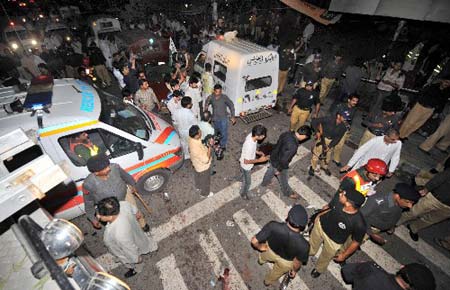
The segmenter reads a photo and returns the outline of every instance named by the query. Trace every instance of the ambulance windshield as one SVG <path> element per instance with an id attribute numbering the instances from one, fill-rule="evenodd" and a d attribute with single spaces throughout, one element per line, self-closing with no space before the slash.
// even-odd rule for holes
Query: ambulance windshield
<path id="1" fill-rule="evenodd" d="M 151 134 L 151 126 L 141 112 L 132 106 L 124 103 L 122 99 L 112 96 L 104 95 L 103 93 L 102 100 L 102 108 L 100 116 L 100 121 L 101 121 L 144 140 L 148 141 Z"/>

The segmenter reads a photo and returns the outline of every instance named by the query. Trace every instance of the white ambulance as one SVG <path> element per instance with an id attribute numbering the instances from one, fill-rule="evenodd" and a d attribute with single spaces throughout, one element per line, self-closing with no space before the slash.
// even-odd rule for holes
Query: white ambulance
<path id="1" fill-rule="evenodd" d="M 214 82 L 216 84 L 221 84 L 223 88 L 223 93 L 229 97 L 235 106 L 236 116 L 243 115 L 275 106 L 277 93 L 278 81 L 278 77 L 279 57 L 277 52 L 250 42 L 235 38 L 231 41 L 217 40 L 212 41 L 203 46 L 202 50 L 196 58 L 194 69 L 202 74 L 206 63 L 211 63 Z"/>
<path id="2" fill-rule="evenodd" d="M 47 195 L 42 202 L 47 210 L 57 217 L 71 219 L 84 213 L 83 195 L 81 186 L 84 179 L 89 173 L 85 165 L 88 158 L 79 154 L 77 149 L 80 133 L 88 137 L 88 145 L 80 145 L 89 148 L 90 156 L 101 153 L 108 155 L 111 162 L 121 165 L 137 182 L 138 190 L 142 193 L 149 193 L 162 190 L 174 170 L 182 166 L 183 156 L 179 138 L 173 127 L 154 114 L 142 110 L 132 104 L 124 103 L 122 99 L 97 90 L 82 81 L 71 79 L 56 79 L 53 85 L 33 85 L 29 89 L 23 104 L 25 110 L 20 113 L 0 110 L 0 137 L 16 129 L 20 128 L 29 135 L 35 136 L 37 146 L 33 150 L 45 152 L 57 164 L 61 166 L 75 183 L 68 182 Z M 32 151 L 29 156 L 40 153 Z"/>

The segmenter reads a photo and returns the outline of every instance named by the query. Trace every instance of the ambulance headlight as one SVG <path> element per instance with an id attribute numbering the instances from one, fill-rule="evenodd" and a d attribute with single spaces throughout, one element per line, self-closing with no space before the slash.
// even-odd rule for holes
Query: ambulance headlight
<path id="1" fill-rule="evenodd" d="M 80 229 L 70 222 L 62 219 L 54 219 L 48 223 L 41 232 L 40 237 L 46 248 L 52 256 L 52 257 L 56 259 L 60 259 L 68 256 L 74 253 L 74 252 L 83 242 L 84 236 Z"/>
<path id="2" fill-rule="evenodd" d="M 13 50 L 17 50 L 19 47 L 17 43 L 12 43 L 11 46 L 13 49 Z"/>
<path id="3" fill-rule="evenodd" d="M 34 38 L 33 40 L 32 38 L 31 43 L 33 46 L 37 45 L 37 42 Z"/>

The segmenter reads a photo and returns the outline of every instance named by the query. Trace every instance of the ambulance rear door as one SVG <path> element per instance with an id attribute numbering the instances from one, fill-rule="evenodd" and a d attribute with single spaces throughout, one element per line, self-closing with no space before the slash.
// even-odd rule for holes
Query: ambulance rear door
<path id="1" fill-rule="evenodd" d="M 238 92 L 239 98 L 237 102 L 236 113 L 248 113 L 255 112 L 263 108 L 271 107 L 275 106 L 277 93 L 278 79 L 278 53 L 273 51 L 267 51 L 247 55 L 241 62 L 241 77 L 238 81 Z"/>

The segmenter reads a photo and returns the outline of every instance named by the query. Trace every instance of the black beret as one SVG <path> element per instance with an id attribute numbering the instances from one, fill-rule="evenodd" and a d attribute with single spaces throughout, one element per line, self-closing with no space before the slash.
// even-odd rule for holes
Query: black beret
<path id="1" fill-rule="evenodd" d="M 394 193 L 396 193 L 401 197 L 399 198 L 405 199 L 411 201 L 415 203 L 419 200 L 420 196 L 419 192 L 412 186 L 406 183 L 397 183 L 394 188 Z"/>
<path id="2" fill-rule="evenodd" d="M 87 164 L 88 170 L 93 173 L 96 172 L 98 172 L 104 169 L 110 165 L 110 164 L 109 160 L 107 156 L 103 154 L 98 154 L 100 155 L 96 155 L 88 159 Z"/>
<path id="3" fill-rule="evenodd" d="M 298 204 L 293 206 L 290 210 L 288 214 L 288 220 L 291 225 L 298 227 L 305 227 L 307 223 L 308 219 L 308 215 L 305 209 L 302 205 Z"/>

